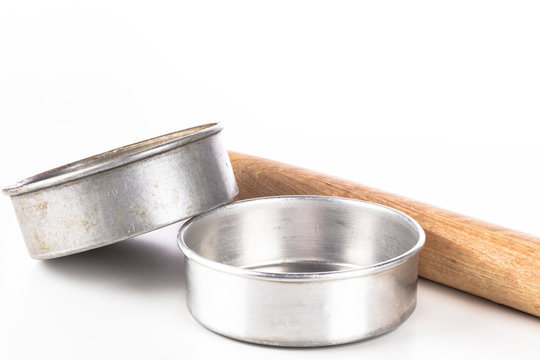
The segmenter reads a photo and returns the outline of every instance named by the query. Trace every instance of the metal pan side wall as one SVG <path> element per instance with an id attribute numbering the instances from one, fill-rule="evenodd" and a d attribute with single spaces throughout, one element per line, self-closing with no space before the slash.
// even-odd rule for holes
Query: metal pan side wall
<path id="1" fill-rule="evenodd" d="M 202 325 L 213 331 L 232 338 L 260 344 L 291 347 L 312 347 L 342 344 L 369 338 L 388 332 L 400 325 L 411 315 L 416 306 L 418 255 L 416 254 L 400 265 L 382 272 L 365 276 L 324 281 L 292 282 L 271 281 L 239 276 L 210 268 L 186 258 L 185 267 L 187 283 L 187 304 L 190 312 Z"/>

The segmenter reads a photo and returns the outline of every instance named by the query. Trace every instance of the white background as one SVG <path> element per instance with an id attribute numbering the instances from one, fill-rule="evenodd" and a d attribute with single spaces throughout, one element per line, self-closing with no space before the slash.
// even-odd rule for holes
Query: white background
<path id="1" fill-rule="evenodd" d="M 4 1 L 0 2 L 0 56 L 1 186 L 44 170 L 139 140 L 202 123 L 223 121 L 228 148 L 326 172 L 540 236 L 539 205 L 540 37 L 540 7 L 536 1 L 288 1 L 33 1 Z M 0 359 L 186 358 L 233 357 L 238 358 L 390 358 L 540 358 L 540 319 L 425 280 L 419 282 L 418 309 L 405 324 L 388 335 L 349 345 L 307 350 L 282 349 L 251 345 L 221 337 L 202 328 L 186 311 L 181 252 L 176 247 L 174 226 L 108 247 L 52 261 L 38 261 L 28 258 L 8 197 L 0 200 Z"/>

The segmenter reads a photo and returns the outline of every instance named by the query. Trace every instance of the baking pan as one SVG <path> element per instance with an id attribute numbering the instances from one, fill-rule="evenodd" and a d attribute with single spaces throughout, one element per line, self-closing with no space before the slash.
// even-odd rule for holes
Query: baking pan
<path id="1" fill-rule="evenodd" d="M 410 316 L 416 305 L 416 291 L 418 271 L 418 253 L 424 243 L 425 233 L 415 221 L 403 213 L 381 205 L 349 199 L 317 196 L 285 196 L 246 200 L 227 205 L 190 219 L 179 231 L 178 243 L 185 256 L 188 307 L 193 316 L 208 329 L 233 338 L 256 343 L 281 346 L 323 346 L 350 342 L 376 336 L 397 327 Z"/>
<path id="2" fill-rule="evenodd" d="M 123 147 L 63 166 L 26 179 L 4 189 L 2 193 L 10 195 L 29 254 L 34 258 L 45 259 L 67 255 L 102 246 L 133 237 L 209 210 L 230 201 L 238 192 L 228 155 L 222 143 L 220 124 L 207 124 L 154 138 Z"/>

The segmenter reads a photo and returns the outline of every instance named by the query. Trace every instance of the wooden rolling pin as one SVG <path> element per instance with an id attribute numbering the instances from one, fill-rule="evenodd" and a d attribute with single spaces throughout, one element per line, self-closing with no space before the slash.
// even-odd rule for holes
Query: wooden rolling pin
<path id="1" fill-rule="evenodd" d="M 419 275 L 423 277 L 540 317 L 540 238 L 494 225 L 419 202 L 331 176 L 269 160 L 238 153 L 229 152 L 240 191 L 239 199 L 278 195 L 323 195 L 353 198 L 378 203 L 400 210 L 417 220 L 426 232 L 426 243 L 420 254 Z"/>

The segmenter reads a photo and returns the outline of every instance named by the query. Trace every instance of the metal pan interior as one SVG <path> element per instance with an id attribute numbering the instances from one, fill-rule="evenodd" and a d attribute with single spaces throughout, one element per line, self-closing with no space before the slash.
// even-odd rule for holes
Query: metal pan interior
<path id="1" fill-rule="evenodd" d="M 193 218 L 184 225 L 179 236 L 179 245 L 187 257 L 210 267 L 244 276 L 284 280 L 303 280 L 355 276 L 376 272 L 400 263 L 419 251 L 424 242 L 424 232 L 415 221 L 399 211 L 380 205 L 350 199 L 315 196 L 292 196 L 255 199 L 237 202 Z"/>

